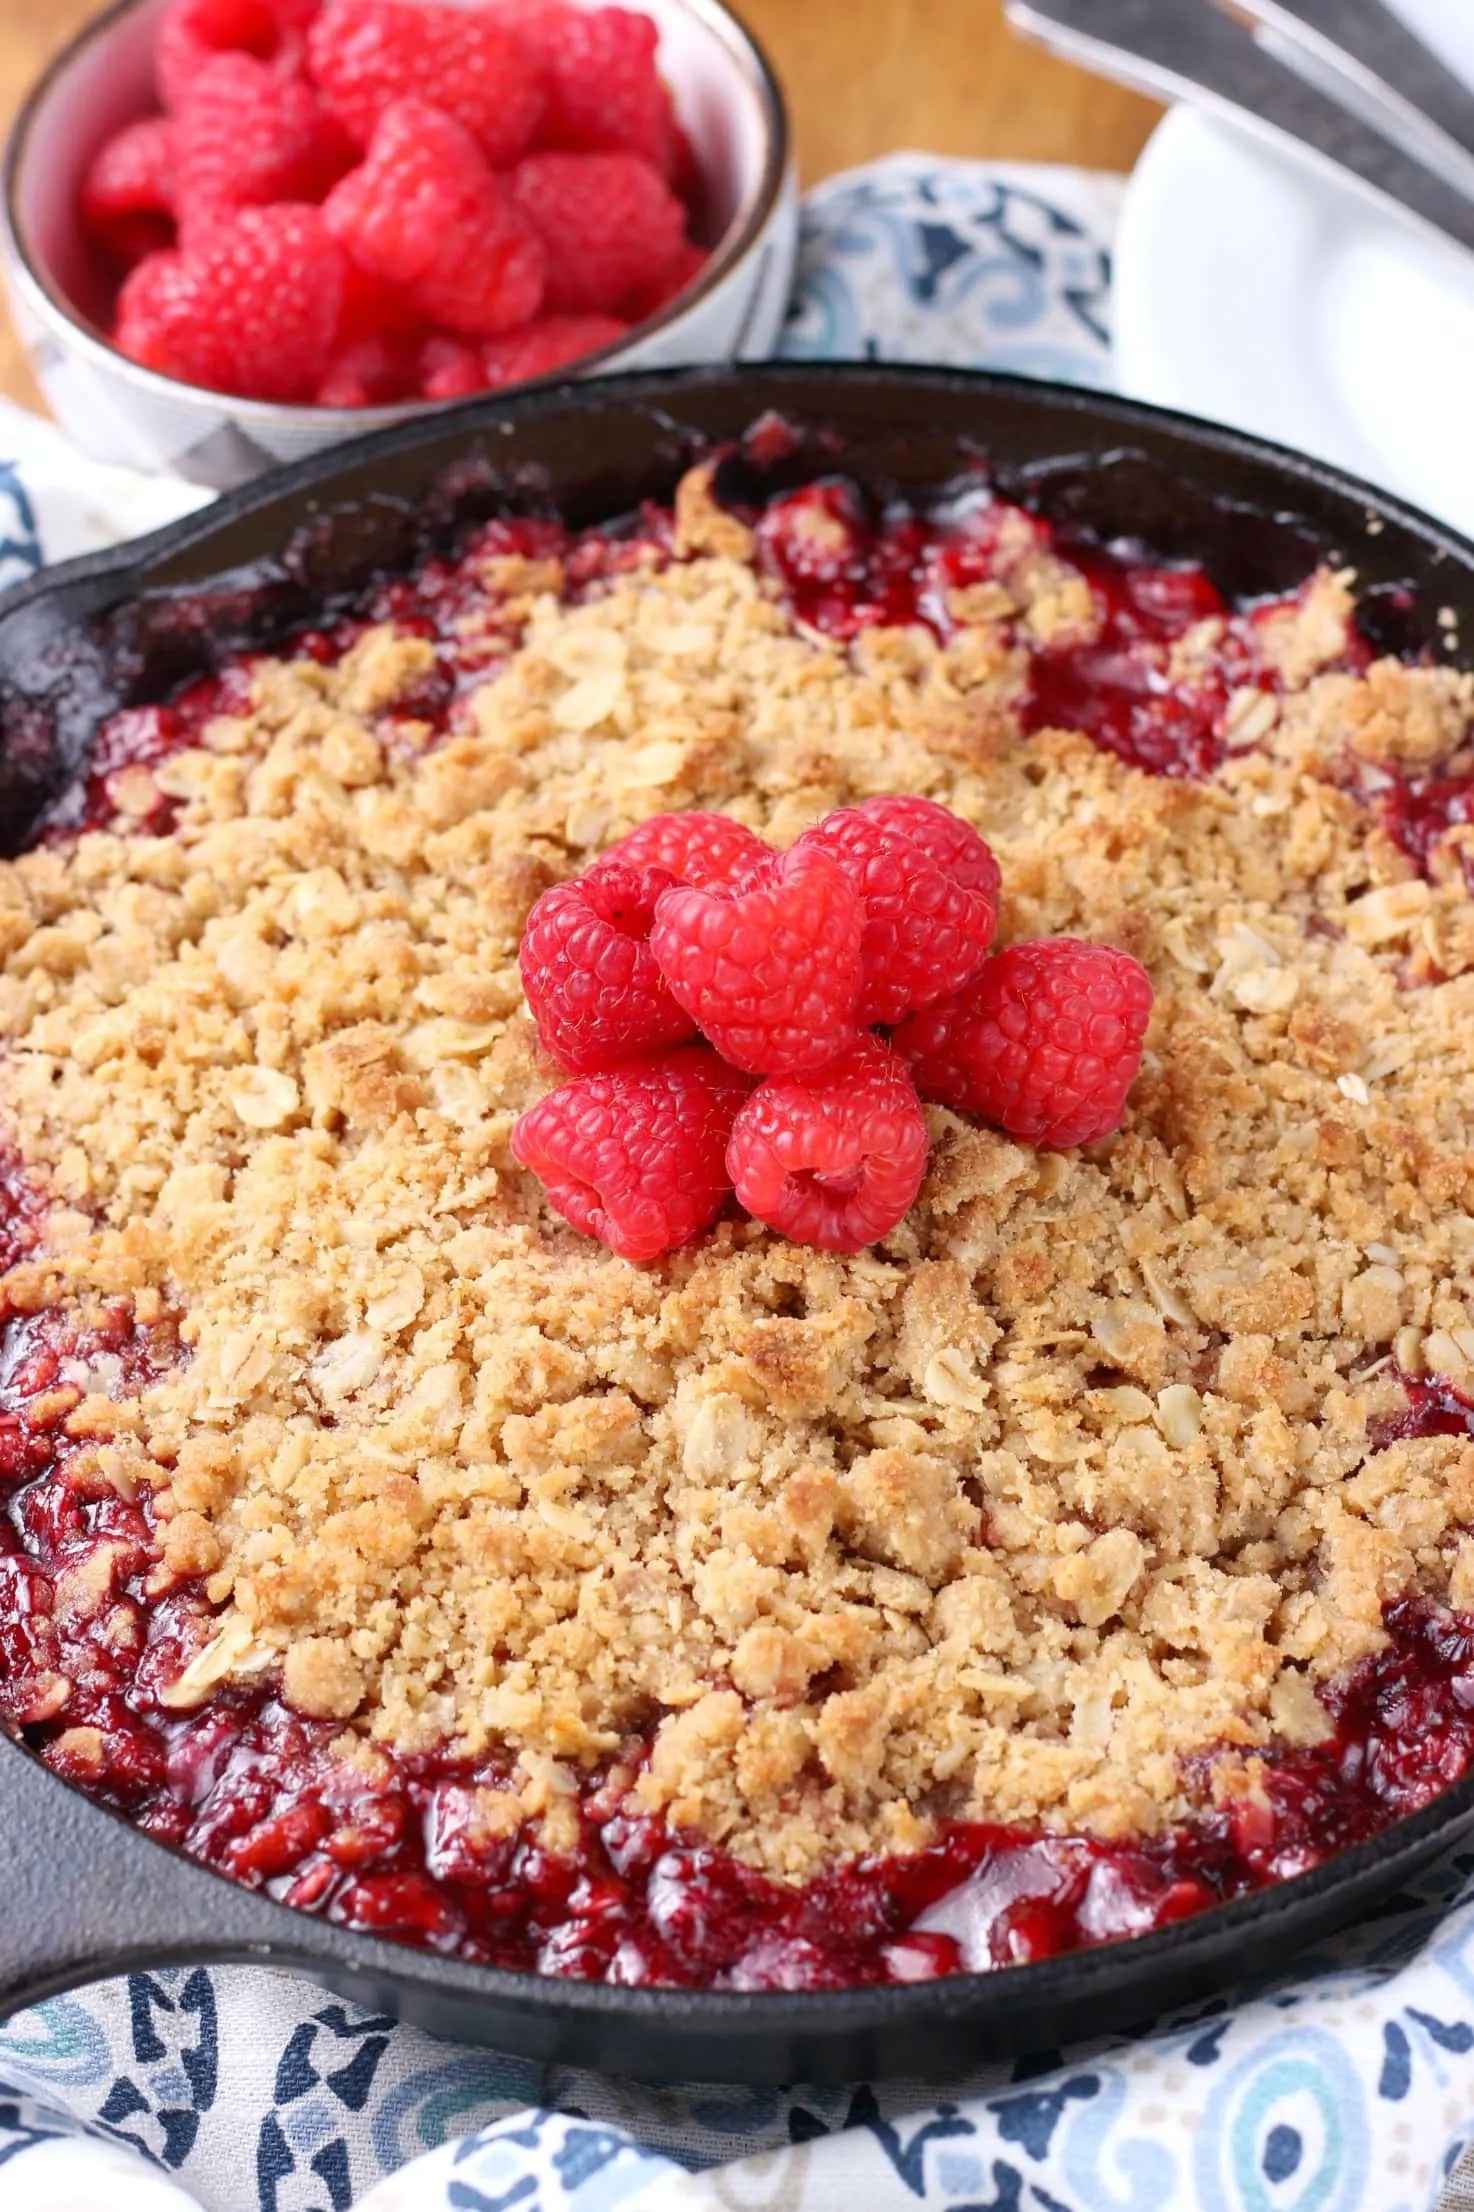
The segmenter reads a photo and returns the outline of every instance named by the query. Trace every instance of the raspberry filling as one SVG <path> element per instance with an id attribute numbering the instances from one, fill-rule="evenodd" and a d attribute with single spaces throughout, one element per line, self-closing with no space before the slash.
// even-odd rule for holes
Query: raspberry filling
<path id="1" fill-rule="evenodd" d="M 1129 764 L 1156 774 L 1202 778 L 1225 757 L 1224 725 L 1230 696 L 1240 687 L 1272 684 L 1258 645 L 1257 626 L 1280 602 L 1236 610 L 1197 564 L 1157 565 L 1128 549 L 1075 541 L 1039 517 L 985 492 L 966 494 L 924 516 L 903 505 L 872 515 L 853 488 L 841 482 L 812 485 L 769 507 L 758 528 L 762 552 L 800 622 L 844 640 L 868 627 L 920 623 L 944 639 L 975 614 L 968 596 L 1033 561 L 1061 558 L 1087 588 L 1091 620 L 1030 649 L 1027 727 L 1079 729 Z M 1215 626 L 1209 651 L 1177 668 L 1171 650 L 1201 623 Z"/>
<path id="2" fill-rule="evenodd" d="M 1235 693 L 1277 687 L 1263 656 L 1262 625 L 1296 601 L 1268 599 L 1236 608 L 1196 563 L 1156 564 L 1128 546 L 1084 541 L 985 491 L 968 492 L 924 514 L 901 502 L 873 513 L 851 484 L 838 480 L 810 485 L 767 508 L 758 525 L 760 555 L 797 620 L 835 639 L 850 640 L 869 627 L 920 624 L 945 640 L 966 616 L 966 590 L 1004 576 L 1024 558 L 1057 555 L 1086 582 L 1096 618 L 1088 637 L 1030 644 L 1026 727 L 1079 729 L 1130 766 L 1163 776 L 1202 779 L 1231 751 L 1228 726 Z M 1373 798 L 1389 835 L 1427 874 L 1435 847 L 1450 831 L 1474 822 L 1474 766 L 1463 756 L 1422 773 L 1381 771 Z M 1367 644 L 1353 632 L 1336 667 L 1360 673 L 1372 657 Z M 1201 652 L 1173 653 L 1201 625 L 1208 625 Z M 1473 841 L 1462 848 L 1464 872 L 1474 887 Z"/>
<path id="3" fill-rule="evenodd" d="M 1405 774 L 1392 780 L 1386 790 L 1375 801 L 1389 834 L 1427 875 L 1434 850 L 1450 831 L 1474 825 L 1474 765 L 1458 771 L 1444 771 L 1419 775 Z M 1466 880 L 1474 890 L 1474 835 L 1463 841 L 1460 858 Z"/>
<path id="4" fill-rule="evenodd" d="M 1220 764 L 1228 749 L 1224 721 L 1234 692 L 1273 684 L 1261 661 L 1257 632 L 1265 619 L 1294 602 L 1269 600 L 1236 611 L 1198 564 L 1156 565 L 1117 549 L 1062 538 L 1047 521 L 977 488 L 923 511 L 897 502 L 873 520 L 851 486 L 818 483 L 770 504 L 758 521 L 758 553 L 796 620 L 838 640 L 851 640 L 867 627 L 920 624 L 945 639 L 959 626 L 957 592 L 995 580 L 1018 555 L 1019 536 L 1034 553 L 1056 553 L 1086 579 L 1101 625 L 1088 644 L 1028 642 L 1028 727 L 1076 727 L 1131 766 L 1173 777 L 1202 778 Z M 412 578 L 388 577 L 367 594 L 361 610 L 324 630 L 305 631 L 279 648 L 332 665 L 366 630 L 386 621 L 436 644 L 436 667 L 416 696 L 396 700 L 392 720 L 420 722 L 433 741 L 457 726 L 456 706 L 509 649 L 509 633 L 487 617 L 492 565 L 501 558 L 560 561 L 571 597 L 643 562 L 667 558 L 674 528 L 671 511 L 648 504 L 627 526 L 573 532 L 549 517 L 502 518 L 485 526 L 455 558 L 431 558 Z M 68 836 L 113 822 L 127 791 L 112 779 L 128 767 L 150 768 L 195 742 L 207 721 L 242 706 L 252 663 L 248 658 L 188 687 L 167 704 L 124 709 L 101 724 L 86 774 L 61 795 L 46 817 L 45 833 Z M 1474 819 L 1474 770 L 1461 761 L 1420 774 L 1380 772 L 1377 791 L 1366 791 L 1396 843 L 1427 873 L 1439 840 Z M 1171 647 L 1202 621 L 1224 625 L 1188 683 L 1164 670 Z M 148 832 L 167 830 L 175 810 L 167 802 L 135 820 Z M 1370 650 L 1353 634 L 1344 665 L 1364 667 Z M 726 818 L 716 817 L 727 834 L 746 835 Z"/>
<path id="5" fill-rule="evenodd" d="M 1148 1843 L 1125 1845 L 973 1822 L 945 1822 L 927 1850 L 842 1863 L 801 1888 L 778 1885 L 707 1842 L 628 1811 L 624 1796 L 640 1754 L 583 1789 L 575 1850 L 553 1857 L 527 1828 L 489 1832 L 479 1792 L 504 1789 L 508 1775 L 494 1762 L 346 1748 L 340 1728 L 294 1715 L 271 1688 L 227 1687 L 194 1712 L 170 1706 L 171 1686 L 212 1635 L 212 1611 L 198 1579 L 163 1566 L 148 1498 L 118 1497 L 87 1444 L 67 1436 L 64 1420 L 89 1392 L 135 1392 L 177 1352 L 169 1329 L 139 1330 L 121 1305 L 83 1332 L 54 1312 L 11 1318 L 0 1348 L 0 1715 L 54 1769 L 161 1840 L 233 1879 L 334 1922 L 496 1966 L 622 1983 L 796 1990 L 918 1980 L 1040 1959 L 1159 1928 L 1305 1870 L 1426 1803 L 1468 1772 L 1474 1753 L 1474 1621 L 1404 1598 L 1387 1609 L 1388 1646 L 1326 1694 L 1335 1733 L 1316 1749 L 1266 1754 L 1262 1790 Z M 1405 1436 L 1474 1431 L 1474 1408 L 1441 1383 L 1409 1381 Z"/>
<path id="6" fill-rule="evenodd" d="M 1046 1957 L 1160 1927 L 1308 1869 L 1425 1804 L 1467 1773 L 1474 1756 L 1474 1620 L 1404 1597 L 1386 1609 L 1387 1646 L 1323 1693 L 1333 1732 L 1314 1749 L 1269 1749 L 1259 1788 L 1150 1842 L 1127 1844 L 944 1819 L 927 1850 L 841 1862 L 805 1886 L 782 1886 L 699 1838 L 627 1809 L 642 1744 L 582 1786 L 576 1849 L 554 1857 L 530 1826 L 497 1826 L 481 1793 L 506 1806 L 507 1768 L 442 1753 L 403 1757 L 291 1712 L 272 1683 L 228 1686 L 186 1711 L 173 1686 L 210 1643 L 217 1617 L 200 1577 L 167 1565 L 148 1494 L 119 1495 L 78 1408 L 134 1394 L 180 1354 L 169 1324 L 143 1330 L 121 1305 L 76 1325 L 57 1312 L 10 1315 L 0 1338 L 0 1719 L 60 1773 L 168 1845 L 297 1909 L 475 1961 L 611 1982 L 800 1989 L 916 1980 Z M 1029 646 L 1029 726 L 1075 725 L 1123 759 L 1161 774 L 1201 777 L 1223 756 L 1226 703 L 1240 687 L 1269 686 L 1255 634 L 1265 610 L 1232 611 L 1200 569 L 1156 567 L 1111 550 L 1056 546 L 1046 524 L 990 498 L 960 500 L 931 518 L 900 509 L 873 523 L 844 487 L 820 486 L 770 507 L 759 528 L 761 555 L 801 622 L 843 639 L 872 624 L 920 621 L 945 637 L 961 622 L 956 595 L 986 585 L 1019 550 L 1059 554 L 1085 578 L 1098 619 L 1090 643 Z M 455 729 L 460 702 L 514 642 L 487 581 L 498 558 L 559 559 L 573 593 L 668 547 L 669 517 L 649 514 L 625 536 L 536 522 L 491 524 L 459 559 L 429 562 L 412 581 L 383 582 L 354 618 L 294 640 L 297 653 L 329 663 L 384 619 L 435 642 L 435 670 L 388 718 L 407 745 L 425 746 Z M 127 708 L 103 726 L 87 775 L 52 806 L 43 833 L 57 839 L 126 819 L 155 834 L 169 830 L 176 807 L 149 773 L 245 700 L 252 663 L 240 659 L 163 706 Z M 1443 831 L 1468 819 L 1471 777 L 1445 774 L 1379 795 L 1391 833 L 1424 866 Z M 1368 1441 L 1474 1433 L 1474 1406 L 1438 1376 L 1402 1378 L 1408 1408 Z M 32 1244 L 43 1204 L 16 1171 L 0 1162 L 0 1264 L 10 1266 Z M 1170 673 L 1171 646 L 1208 619 L 1224 626 L 1191 683 Z M 865 1170 L 805 1170 L 807 1196 L 852 1200 Z"/>
<path id="7" fill-rule="evenodd" d="M 334 666 L 368 631 L 390 622 L 404 635 L 428 639 L 435 647 L 435 664 L 385 712 L 386 734 L 423 751 L 459 727 L 458 709 L 468 693 L 485 681 L 516 642 L 504 612 L 506 594 L 497 588 L 498 563 L 558 563 L 567 595 L 575 599 L 605 579 L 668 554 L 672 521 L 668 511 L 649 506 L 620 527 L 570 532 L 562 523 L 543 517 L 498 518 L 476 531 L 454 557 L 431 557 L 411 577 L 385 576 L 366 590 L 361 604 L 326 627 L 303 630 L 281 641 L 270 657 L 296 657 Z M 195 744 L 210 721 L 246 711 L 254 668 L 265 655 L 243 654 L 226 661 L 215 674 L 193 680 L 166 703 L 123 707 L 100 723 L 85 770 L 52 801 L 34 833 L 37 843 L 71 838 L 89 830 L 127 825 L 149 834 L 167 833 L 178 807 L 152 784 L 147 772 Z M 181 629 L 188 628 L 196 610 L 187 596 L 178 601 Z"/>

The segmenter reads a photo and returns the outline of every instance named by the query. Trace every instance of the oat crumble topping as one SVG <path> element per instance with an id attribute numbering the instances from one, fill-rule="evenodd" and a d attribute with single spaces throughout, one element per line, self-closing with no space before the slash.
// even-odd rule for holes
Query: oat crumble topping
<path id="1" fill-rule="evenodd" d="M 1454 753 L 1474 722 L 1474 678 L 1389 662 L 1336 674 L 1351 605 L 1346 579 L 1324 575 L 1271 641 L 1289 689 L 1235 701 L 1228 760 L 1208 786 L 1143 776 L 1069 731 L 1020 735 L 1021 661 L 1008 626 L 1047 637 L 1091 619 L 1066 565 L 1040 555 L 966 595 L 956 636 L 872 629 L 846 650 L 796 629 L 697 475 L 678 502 L 679 552 L 566 604 L 556 563 L 497 564 L 523 644 L 473 697 L 470 727 L 433 751 L 386 743 L 381 716 L 425 672 L 430 645 L 380 628 L 331 669 L 304 660 L 260 669 L 253 707 L 117 794 L 141 818 L 163 790 L 182 803 L 170 836 L 95 831 L 0 867 L 0 1106 L 21 1159 L 54 1194 L 43 1247 L 5 1281 L 17 1309 L 129 1297 L 143 1321 L 177 1310 L 189 1358 L 130 1401 L 85 1395 L 68 1420 L 118 1487 L 157 1486 L 170 1568 L 203 1575 L 223 1615 L 172 1693 L 180 1709 L 278 1666 L 293 1704 L 397 1748 L 509 1746 L 522 1803 L 557 1843 L 577 1774 L 652 1743 L 636 1796 L 774 1874 L 800 1878 L 835 1856 L 920 1843 L 940 1816 L 1147 1835 L 1202 1801 L 1190 1754 L 1217 1746 L 1211 1789 L 1253 1788 L 1256 1747 L 1325 1733 L 1317 1686 L 1384 1642 L 1383 1603 L 1411 1587 L 1474 1609 L 1474 1445 L 1461 1436 L 1368 1443 L 1405 1405 L 1396 1367 L 1474 1389 L 1474 918 L 1454 829 L 1425 881 L 1347 786 Z M 631 1269 L 552 1217 L 507 1146 L 514 1117 L 556 1080 L 523 1008 L 515 949 L 536 894 L 655 811 L 719 806 L 785 846 L 829 808 L 889 790 L 926 792 L 979 826 L 1004 866 L 1003 939 L 1069 932 L 1120 944 L 1149 966 L 1158 995 L 1146 1062 L 1121 1136 L 1084 1154 L 1041 1155 L 933 1108 L 934 1162 L 919 1204 L 882 1247 L 832 1258 L 732 1221 L 657 1267 Z"/>

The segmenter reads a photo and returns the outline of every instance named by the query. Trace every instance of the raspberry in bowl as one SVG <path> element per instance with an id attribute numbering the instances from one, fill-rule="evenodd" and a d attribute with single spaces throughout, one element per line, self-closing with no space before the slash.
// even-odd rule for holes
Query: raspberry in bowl
<path id="1" fill-rule="evenodd" d="M 545 378 L 767 354 L 786 303 L 796 241 L 796 204 L 783 99 L 761 50 L 722 6 L 665 0 L 606 6 L 585 0 L 124 0 L 61 53 L 24 108 L 8 148 L 1 248 L 14 312 L 41 385 L 65 429 L 100 459 L 173 472 L 216 488 L 421 411 Z"/>

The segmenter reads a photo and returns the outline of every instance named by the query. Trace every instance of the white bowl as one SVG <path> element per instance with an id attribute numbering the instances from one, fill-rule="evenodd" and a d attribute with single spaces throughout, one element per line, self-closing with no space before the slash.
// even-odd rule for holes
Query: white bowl
<path id="1" fill-rule="evenodd" d="M 5 157 L 0 253 L 15 320 L 46 398 L 71 438 L 99 459 L 144 470 L 166 470 L 217 489 L 377 428 L 434 410 L 424 403 L 350 409 L 279 405 L 212 393 L 141 368 L 112 349 L 104 333 L 107 281 L 79 225 L 78 194 L 91 158 L 111 132 L 150 110 L 157 25 L 167 0 L 121 0 L 66 47 L 37 85 L 16 121 Z M 789 294 L 797 243 L 797 195 L 784 100 L 766 56 L 721 0 L 636 0 L 661 31 L 660 64 L 702 166 L 707 203 L 702 226 L 712 257 L 695 285 L 621 341 L 558 373 L 562 377 L 765 357 L 773 351 Z"/>

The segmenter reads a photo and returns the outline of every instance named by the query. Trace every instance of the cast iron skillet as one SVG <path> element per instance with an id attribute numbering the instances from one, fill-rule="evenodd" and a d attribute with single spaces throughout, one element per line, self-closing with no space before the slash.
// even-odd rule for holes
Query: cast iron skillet
<path id="1" fill-rule="evenodd" d="M 670 491 L 685 461 L 775 408 L 800 432 L 796 449 L 764 468 L 749 455 L 728 465 L 776 485 L 840 462 L 865 481 L 923 489 L 945 483 L 969 457 L 984 457 L 1006 489 L 1105 535 L 1138 537 L 1162 555 L 1197 555 L 1232 594 L 1289 588 L 1322 557 L 1356 567 L 1375 641 L 1400 653 L 1474 637 L 1474 546 L 1336 472 L 1226 431 L 1093 394 L 1004 378 L 876 368 L 777 366 L 759 370 L 682 372 L 542 391 L 412 423 L 268 477 L 166 533 L 50 572 L 0 605 L 0 850 L 21 849 L 44 796 L 83 759 L 98 716 L 120 704 L 156 698 L 217 655 L 320 618 L 371 571 L 405 567 L 474 517 L 551 502 L 575 524 L 601 521 Z M 1034 1965 L 924 1985 L 800 1995 L 625 1989 L 529 1976 L 456 1962 L 301 1916 L 170 1853 L 53 1776 L 25 1748 L 0 1737 L 0 2015 L 103 1973 L 196 1960 L 252 1960 L 292 1968 L 446 2037 L 644 2077 L 764 2082 L 941 2073 L 979 2057 L 1029 2052 L 1126 2026 L 1280 1966 L 1300 1947 L 1373 1908 L 1474 1821 L 1474 1780 L 1309 1875 L 1161 1932 Z"/>

